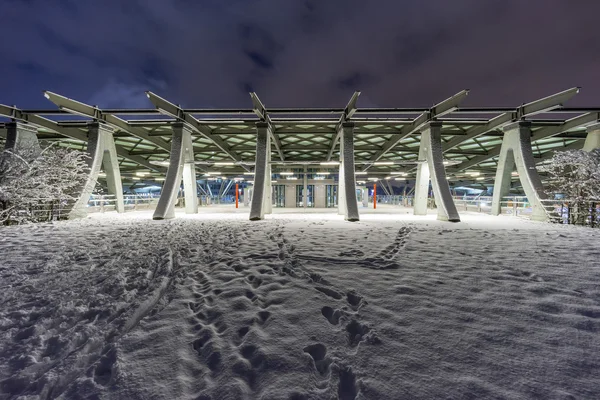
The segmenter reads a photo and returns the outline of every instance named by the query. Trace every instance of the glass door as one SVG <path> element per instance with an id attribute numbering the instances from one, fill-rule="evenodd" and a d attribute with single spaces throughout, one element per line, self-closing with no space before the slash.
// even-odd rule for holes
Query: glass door
<path id="1" fill-rule="evenodd" d="M 274 203 L 275 207 L 285 207 L 285 185 L 274 185 L 273 188 Z"/>
<path id="2" fill-rule="evenodd" d="M 296 185 L 296 207 L 300 207 L 298 208 L 304 207 L 304 198 L 303 194 L 304 186 L 302 185 Z M 308 190 L 307 207 L 315 207 L 314 198 L 314 185 L 308 185 L 307 188 Z"/>
<path id="3" fill-rule="evenodd" d="M 337 190 L 338 186 L 336 185 L 326 185 L 326 207 L 329 208 L 333 208 L 337 207 Z"/>

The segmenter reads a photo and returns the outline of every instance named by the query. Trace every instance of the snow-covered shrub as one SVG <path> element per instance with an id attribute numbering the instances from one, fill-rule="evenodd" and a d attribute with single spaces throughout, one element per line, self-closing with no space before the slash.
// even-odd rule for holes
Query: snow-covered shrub
<path id="1" fill-rule="evenodd" d="M 548 191 L 562 195 L 568 204 L 570 211 L 574 211 L 574 222 L 584 224 L 590 214 L 595 220 L 595 209 L 596 203 L 600 203 L 600 148 L 590 152 L 581 150 L 556 151 L 549 163 L 541 167 L 540 170 L 548 173 L 549 177 L 547 185 Z"/>
<path id="2" fill-rule="evenodd" d="M 58 213 L 67 209 L 77 197 L 86 180 L 89 169 L 87 161 L 88 157 L 87 153 L 51 145 L 42 149 L 32 146 L 22 146 L 13 150 L 4 150 L 0 155 L 0 222 L 5 224 L 47 221 L 59 217 Z"/>

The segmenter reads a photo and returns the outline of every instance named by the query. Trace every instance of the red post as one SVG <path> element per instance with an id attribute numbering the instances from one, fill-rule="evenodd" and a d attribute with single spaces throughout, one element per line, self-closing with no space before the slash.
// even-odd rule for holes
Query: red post
<path id="1" fill-rule="evenodd" d="M 373 191 L 374 195 L 373 197 L 374 199 L 374 209 L 376 209 L 377 197 L 376 184 L 374 184 L 374 193 Z"/>
<path id="2" fill-rule="evenodd" d="M 239 196 L 239 186 L 237 182 L 235 185 L 235 194 L 236 208 L 239 208 L 239 200 L 238 202 Z"/>

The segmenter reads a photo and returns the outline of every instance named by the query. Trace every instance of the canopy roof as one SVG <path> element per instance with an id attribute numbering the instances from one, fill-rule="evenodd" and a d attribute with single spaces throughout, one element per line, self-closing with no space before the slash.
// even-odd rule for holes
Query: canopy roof
<path id="1" fill-rule="evenodd" d="M 581 148 L 586 135 L 586 127 L 600 122 L 600 108 L 568 108 L 562 104 L 579 92 L 578 87 L 513 108 L 462 108 L 459 103 L 468 95 L 467 89 L 429 108 L 360 108 L 356 105 L 360 92 L 356 92 L 345 108 L 266 108 L 255 93 L 250 93 L 253 107 L 246 109 L 184 109 L 150 92 L 146 93 L 153 107 L 146 109 L 101 109 L 48 91 L 43 94 L 59 108 L 40 110 L 25 110 L 0 104 L 0 136 L 5 136 L 5 124 L 13 120 L 37 126 L 40 140 L 58 141 L 64 146 L 85 149 L 88 122 L 99 122 L 113 129 L 123 177 L 126 181 L 137 172 L 148 172 L 144 179 L 150 182 L 165 175 L 173 123 L 183 123 L 192 131 L 196 164 L 199 171 L 220 171 L 224 177 L 235 177 L 253 169 L 256 150 L 256 123 L 262 121 L 271 124 L 273 172 L 289 170 L 309 164 L 309 168 L 324 171 L 337 169 L 320 163 L 339 159 L 339 124 L 352 121 L 355 125 L 355 159 L 357 170 L 368 171 L 369 176 L 377 177 L 398 176 L 400 172 L 408 173 L 407 180 L 413 176 L 418 158 L 420 131 L 428 122 L 437 121 L 442 123 L 443 149 L 450 181 L 470 181 L 475 172 L 480 172 L 478 183 L 487 184 L 493 181 L 503 134 L 502 128 L 517 120 L 531 121 L 534 156 L 541 162 L 548 159 L 554 150 Z"/>

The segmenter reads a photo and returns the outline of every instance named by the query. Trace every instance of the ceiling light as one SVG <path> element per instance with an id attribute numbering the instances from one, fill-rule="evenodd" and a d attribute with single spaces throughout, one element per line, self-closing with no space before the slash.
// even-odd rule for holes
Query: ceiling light
<path id="1" fill-rule="evenodd" d="M 368 173 L 364 171 L 357 171 L 356 170 L 355 175 L 365 175 Z"/>
<path id="2" fill-rule="evenodd" d="M 215 162 L 214 165 L 217 166 L 232 166 L 236 164 L 233 162 Z"/>
<path id="3" fill-rule="evenodd" d="M 148 172 L 136 172 L 135 175 L 138 176 L 143 177 L 149 174 Z"/>
<path id="4" fill-rule="evenodd" d="M 247 175 L 253 175 L 256 173 L 252 172 L 245 172 L 242 174 Z"/>
<path id="5" fill-rule="evenodd" d="M 221 175 L 221 172 L 215 171 L 211 171 L 213 172 L 206 172 L 206 175 L 210 176 L 213 175 Z"/>
<path id="6" fill-rule="evenodd" d="M 468 172 L 467 175 L 472 176 L 479 176 L 480 174 L 480 172 Z"/>
<path id="7" fill-rule="evenodd" d="M 484 177 L 480 177 L 476 178 L 476 180 L 483 180 L 486 178 Z"/>
<path id="8" fill-rule="evenodd" d="M 294 172 L 281 172 L 278 174 L 283 175 L 294 175 Z"/>
<path id="9" fill-rule="evenodd" d="M 134 180 L 138 180 L 139 182 L 140 178 L 138 177 L 133 177 L 130 179 Z"/>
<path id="10" fill-rule="evenodd" d="M 330 172 L 316 172 L 317 175 L 330 175 Z"/>
<path id="11" fill-rule="evenodd" d="M 325 162 L 321 162 L 320 165 L 340 165 L 340 162 L 336 161 L 329 161 Z"/>
<path id="12" fill-rule="evenodd" d="M 377 181 L 380 179 L 378 178 L 366 178 L 370 181 Z"/>
<path id="13" fill-rule="evenodd" d="M 276 183 L 279 181 L 275 180 L 272 180 L 271 183 Z"/>
<path id="14" fill-rule="evenodd" d="M 166 178 L 155 178 L 155 181 L 165 181 Z"/>
<path id="15" fill-rule="evenodd" d="M 390 161 L 377 161 L 379 162 L 374 162 L 373 165 L 381 166 L 384 165 L 394 165 L 394 162 Z"/>
<path id="16" fill-rule="evenodd" d="M 106 177 L 106 173 L 102 172 L 101 172 L 97 175 L 100 177 Z"/>

